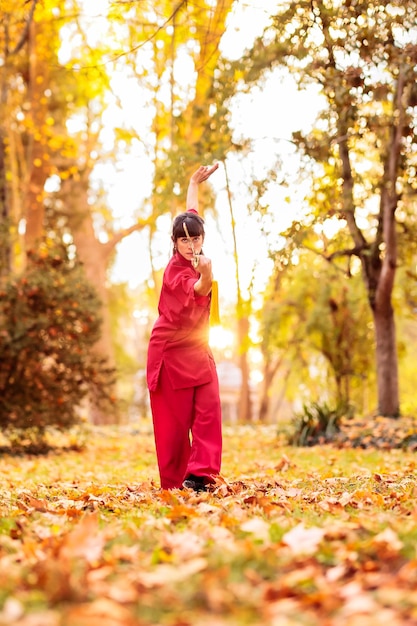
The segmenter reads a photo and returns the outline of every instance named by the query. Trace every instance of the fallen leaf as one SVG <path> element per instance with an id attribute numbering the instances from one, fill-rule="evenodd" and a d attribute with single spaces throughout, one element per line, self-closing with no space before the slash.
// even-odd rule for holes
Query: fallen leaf
<path id="1" fill-rule="evenodd" d="M 194 558 L 202 553 L 204 545 L 204 540 L 193 532 L 185 531 L 186 532 L 172 533 L 165 533 L 163 540 L 163 547 L 167 549 L 181 561 Z"/>
<path id="2" fill-rule="evenodd" d="M 254 517 L 241 524 L 240 528 L 245 532 L 251 533 L 256 539 L 259 539 L 265 542 L 270 540 L 270 525 L 261 518 L 259 517 Z"/>
<path id="3" fill-rule="evenodd" d="M 146 588 L 160 587 L 166 584 L 180 582 L 201 571 L 207 567 L 207 562 L 205 558 L 197 558 L 180 565 L 170 565 L 164 564 L 156 566 L 154 570 L 149 572 L 142 571 L 137 574 L 136 580 Z"/>
<path id="4" fill-rule="evenodd" d="M 390 528 L 386 528 L 381 532 L 374 537 L 372 543 L 376 546 L 383 550 L 385 556 L 391 555 L 395 555 L 401 550 L 403 546 L 403 542 L 399 538 L 397 534 Z"/>
<path id="5" fill-rule="evenodd" d="M 314 554 L 317 550 L 325 534 L 325 530 L 317 527 L 305 528 L 303 524 L 300 523 L 282 537 L 282 542 L 289 547 L 294 554 Z"/>
<path id="6" fill-rule="evenodd" d="M 83 557 L 90 565 L 94 565 L 100 560 L 105 543 L 105 537 L 102 531 L 99 529 L 97 513 L 85 515 L 64 538 L 60 550 L 60 556 L 64 559 L 73 559 L 79 557 Z"/>

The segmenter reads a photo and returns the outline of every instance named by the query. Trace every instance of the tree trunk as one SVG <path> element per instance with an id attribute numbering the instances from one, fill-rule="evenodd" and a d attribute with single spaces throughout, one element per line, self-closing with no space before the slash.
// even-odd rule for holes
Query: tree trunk
<path id="1" fill-rule="evenodd" d="M 249 318 L 242 316 L 238 318 L 238 334 L 239 364 L 241 371 L 242 378 L 239 401 L 238 414 L 238 419 L 240 423 L 248 423 L 252 421 L 252 403 L 250 383 L 250 370 L 248 360 L 248 353 L 247 349 L 249 326 Z"/>
<path id="2" fill-rule="evenodd" d="M 387 303 L 386 310 L 378 309 L 374 310 L 374 318 L 376 341 L 376 360 L 377 376 L 378 398 L 378 411 L 379 415 L 394 417 L 399 417 L 398 369 L 397 356 L 396 336 L 393 310 L 391 303 Z"/>
<path id="3" fill-rule="evenodd" d="M 400 413 L 399 396 L 398 363 L 394 310 L 392 304 L 392 297 L 396 268 L 396 252 L 395 223 L 392 215 L 389 219 L 386 214 L 384 226 L 386 233 L 385 239 L 386 245 L 386 254 L 381 263 L 376 253 L 374 257 L 366 257 L 362 260 L 364 276 L 371 310 L 373 315 L 376 347 L 375 353 L 378 397 L 378 413 L 383 416 L 390 417 L 398 417 Z M 382 194 L 382 204 L 384 204 L 384 194 Z"/>
<path id="4" fill-rule="evenodd" d="M 258 418 L 259 422 L 263 423 L 267 422 L 269 417 L 270 397 L 270 389 L 274 376 L 274 368 L 271 367 L 269 359 L 264 365 L 264 374 L 262 384 L 262 392 L 260 398 L 259 405 Z"/>
<path id="5" fill-rule="evenodd" d="M 108 261 L 105 246 L 98 241 L 95 235 L 90 207 L 88 203 L 88 193 L 90 172 L 87 168 L 85 171 L 79 171 L 77 176 L 63 181 L 60 194 L 73 238 L 77 251 L 77 255 L 84 267 L 87 278 L 94 287 L 102 304 L 100 313 L 102 321 L 101 336 L 99 340 L 95 345 L 95 351 L 101 357 L 105 358 L 110 367 L 115 367 L 115 360 L 111 336 L 111 330 L 108 295 L 106 287 Z M 114 423 L 118 421 L 117 412 L 108 413 L 91 404 L 90 409 L 90 420 L 96 424 Z"/>
<path id="6" fill-rule="evenodd" d="M 118 242 L 133 232 L 141 229 L 147 224 L 146 220 L 142 222 L 138 222 L 114 235 L 111 240 L 106 243 L 102 243 L 97 239 L 94 229 L 92 212 L 88 200 L 90 170 L 87 168 L 83 171 L 79 171 L 75 177 L 62 181 L 61 196 L 69 226 L 71 231 L 79 260 L 83 263 L 87 278 L 95 288 L 102 305 L 100 313 L 102 321 L 101 336 L 95 347 L 96 353 L 107 360 L 109 367 L 116 368 L 116 361 L 111 336 L 111 322 L 109 306 L 109 296 L 107 288 L 107 272 L 110 258 Z M 119 415 L 115 407 L 111 412 L 105 412 L 92 404 L 90 418 L 93 423 L 98 424 L 115 423 L 119 421 Z M 112 393 L 116 398 L 116 388 Z"/>
<path id="7" fill-rule="evenodd" d="M 0 220 L 1 218 L 0 231 L 1 238 L 0 245 L 0 277 L 9 273 L 11 263 L 10 254 L 10 247 L 9 226 L 8 222 L 9 218 L 9 209 L 7 199 L 7 181 L 6 158 L 6 136 L 5 131 L 0 124 Z M 4 67 L 0 75 L 0 112 L 1 120 L 6 119 L 7 90 L 6 71 Z"/>
<path id="8" fill-rule="evenodd" d="M 378 396 L 378 411 L 382 416 L 398 417 L 400 413 L 398 371 L 398 358 L 396 342 L 395 320 L 392 300 L 397 264 L 397 238 L 395 214 L 398 205 L 397 180 L 400 164 L 401 145 L 405 126 L 405 107 L 404 96 L 406 92 L 405 72 L 400 70 L 398 79 L 394 110 L 393 121 L 390 131 L 390 143 L 384 167 L 384 178 L 381 189 L 380 213 L 382 220 L 382 233 L 385 246 L 385 252 L 381 264 L 374 296 L 370 301 L 374 317 L 376 340 L 376 357 Z M 367 270 L 372 271 L 369 265 Z"/>
<path id="9" fill-rule="evenodd" d="M 33 21 L 30 26 L 29 33 L 29 76 L 28 91 L 30 106 L 30 127 L 28 157 L 28 177 L 24 211 L 26 219 L 26 250 L 33 248 L 43 235 L 44 227 L 44 215 L 45 211 L 44 202 L 44 186 L 50 170 L 49 156 L 46 143 L 47 139 L 43 131 L 48 113 L 48 100 L 45 94 L 45 90 L 48 85 L 48 71 L 47 64 L 39 57 L 37 48 L 39 40 L 44 36 L 40 23 Z"/>
<path id="10" fill-rule="evenodd" d="M 1 222 L 0 229 L 0 276 L 6 276 L 9 274 L 11 262 L 10 248 L 9 225 L 8 223 L 9 213 L 7 202 L 6 187 L 6 174 L 5 151 L 5 143 L 3 135 L 0 130 L 0 216 Z"/>
<path id="11" fill-rule="evenodd" d="M 270 415 L 270 396 L 271 386 L 278 370 L 281 366 L 283 362 L 283 356 L 273 361 L 270 356 L 264 355 L 264 363 L 263 374 L 262 391 L 259 403 L 258 420 L 262 423 L 269 421 Z"/>
<path id="12" fill-rule="evenodd" d="M 226 179 L 226 184 L 231 222 L 233 245 L 233 255 L 235 267 L 236 285 L 236 301 L 237 333 L 239 356 L 239 363 L 242 377 L 238 413 L 238 418 L 240 422 L 252 422 L 252 405 L 250 385 L 250 370 L 248 360 L 249 332 L 250 327 L 249 314 L 251 306 L 251 300 L 245 301 L 244 302 L 240 285 L 239 262 L 233 205 L 226 162 L 223 162 Z"/>

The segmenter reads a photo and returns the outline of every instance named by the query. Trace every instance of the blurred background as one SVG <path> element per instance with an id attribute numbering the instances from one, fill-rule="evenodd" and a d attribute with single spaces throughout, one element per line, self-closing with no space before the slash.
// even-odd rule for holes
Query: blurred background
<path id="1" fill-rule="evenodd" d="M 200 189 L 201 211 L 206 223 L 205 254 L 211 257 L 219 286 L 221 325 L 211 329 L 210 342 L 218 365 L 224 421 L 228 423 L 280 423 L 313 404 L 345 413 L 396 415 L 415 410 L 416 268 L 416 9 L 413 2 L 318 2 L 213 0 L 151 1 L 69 0 L 63 3 L 3 0 L 0 9 L 0 204 L 1 214 L 0 409 L 2 424 L 69 422 L 77 416 L 97 424 L 151 421 L 145 377 L 147 343 L 156 315 L 163 270 L 171 254 L 170 230 L 173 217 L 184 209 L 189 176 L 201 164 L 220 163 L 219 170 Z"/>

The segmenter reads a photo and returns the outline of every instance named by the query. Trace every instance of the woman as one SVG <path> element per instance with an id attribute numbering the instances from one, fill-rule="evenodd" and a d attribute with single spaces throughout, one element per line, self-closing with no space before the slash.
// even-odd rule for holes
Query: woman
<path id="1" fill-rule="evenodd" d="M 187 192 L 186 212 L 180 214 L 174 219 L 172 231 L 173 255 L 165 270 L 158 308 L 159 316 L 152 330 L 148 351 L 147 378 L 153 419 L 155 442 L 161 485 L 162 489 L 187 488 L 203 492 L 220 471 L 222 446 L 221 415 L 218 380 L 214 360 L 208 344 L 209 319 L 212 282 L 212 261 L 203 255 L 202 250 L 205 235 L 204 222 L 198 214 L 198 186 L 219 168 L 216 163 L 212 168 L 202 166 L 192 175 Z"/>

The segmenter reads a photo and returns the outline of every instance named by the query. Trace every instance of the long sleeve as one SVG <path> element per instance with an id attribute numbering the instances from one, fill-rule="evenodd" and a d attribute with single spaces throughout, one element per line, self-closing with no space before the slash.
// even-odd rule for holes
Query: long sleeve
<path id="1" fill-rule="evenodd" d="M 159 317 L 155 324 L 152 332 L 148 350 L 147 376 L 149 389 L 155 389 L 158 381 L 160 369 L 163 364 L 175 389 L 204 384 L 212 379 L 212 371 L 209 362 L 212 356 L 208 341 L 210 306 L 210 296 L 199 296 L 195 294 L 194 287 L 198 274 L 189 261 L 183 260 L 177 255 L 172 258 L 165 271 L 159 304 Z"/>

